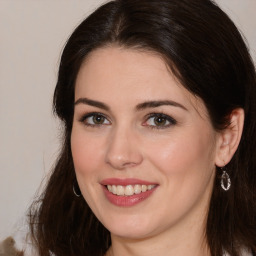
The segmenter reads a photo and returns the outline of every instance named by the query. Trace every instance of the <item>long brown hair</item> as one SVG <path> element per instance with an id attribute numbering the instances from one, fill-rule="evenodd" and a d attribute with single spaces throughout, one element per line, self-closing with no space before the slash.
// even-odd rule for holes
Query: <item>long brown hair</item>
<path id="1" fill-rule="evenodd" d="M 78 198 L 74 196 L 72 189 L 75 178 L 75 174 L 70 145 L 70 136 L 72 127 L 74 98 L 74 87 L 77 74 L 81 65 L 91 51 L 107 45 L 116 44 L 126 48 L 136 48 L 152 51 L 161 55 L 185 88 L 202 99 L 207 107 L 213 127 L 217 130 L 224 129 L 229 123 L 229 116 L 232 110 L 239 107 L 243 108 L 245 112 L 244 131 L 237 151 L 227 167 L 232 181 L 231 189 L 225 192 L 221 189 L 219 175 L 216 177 L 209 209 L 206 231 L 206 235 L 210 251 L 212 256 L 220 256 L 225 251 L 234 256 L 239 256 L 239 247 L 244 246 L 252 251 L 256 251 L 256 208 L 255 203 L 256 189 L 256 78 L 254 66 L 243 38 L 231 20 L 212 0 L 116 0 L 101 6 L 78 26 L 68 40 L 61 57 L 57 84 L 54 95 L 54 111 L 63 122 L 64 130 L 62 150 L 44 191 L 31 207 L 29 213 L 31 233 L 40 255 L 45 256 L 53 254 L 57 256 L 68 256 L 103 255 L 111 244 L 109 231 L 99 222 L 83 198 Z"/>

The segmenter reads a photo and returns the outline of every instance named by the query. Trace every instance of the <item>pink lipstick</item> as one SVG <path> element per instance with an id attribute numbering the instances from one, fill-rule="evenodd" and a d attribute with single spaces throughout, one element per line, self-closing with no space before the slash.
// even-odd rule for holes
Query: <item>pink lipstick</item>
<path id="1" fill-rule="evenodd" d="M 101 182 L 105 196 L 111 203 L 117 206 L 125 207 L 129 207 L 137 204 L 149 198 L 156 189 L 158 185 L 157 183 L 135 179 L 122 179 L 112 178 L 110 179 L 106 179 Z"/>

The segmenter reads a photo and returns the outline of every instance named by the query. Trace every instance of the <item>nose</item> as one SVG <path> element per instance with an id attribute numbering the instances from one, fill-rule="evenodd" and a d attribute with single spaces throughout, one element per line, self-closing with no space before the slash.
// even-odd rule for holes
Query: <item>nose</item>
<path id="1" fill-rule="evenodd" d="M 137 136 L 135 136 L 135 132 L 131 130 L 119 128 L 112 132 L 110 137 L 109 137 L 107 149 L 106 154 L 106 163 L 110 165 L 113 168 L 117 170 L 121 170 L 133 167 L 139 165 L 143 160 L 143 156 L 139 146 L 139 141 Z"/>

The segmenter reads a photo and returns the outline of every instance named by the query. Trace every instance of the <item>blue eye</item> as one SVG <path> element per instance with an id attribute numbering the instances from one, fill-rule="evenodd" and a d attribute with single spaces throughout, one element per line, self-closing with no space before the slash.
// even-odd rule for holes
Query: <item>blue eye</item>
<path id="1" fill-rule="evenodd" d="M 94 126 L 107 125 L 111 124 L 109 120 L 103 115 L 99 113 L 90 113 L 82 117 L 80 121 L 86 125 L 90 126 Z"/>
<path id="2" fill-rule="evenodd" d="M 161 129 L 166 128 L 177 123 L 173 118 L 167 115 L 163 114 L 156 113 L 154 114 L 150 114 L 145 123 L 144 124 L 144 125 L 149 126 L 153 128 Z"/>

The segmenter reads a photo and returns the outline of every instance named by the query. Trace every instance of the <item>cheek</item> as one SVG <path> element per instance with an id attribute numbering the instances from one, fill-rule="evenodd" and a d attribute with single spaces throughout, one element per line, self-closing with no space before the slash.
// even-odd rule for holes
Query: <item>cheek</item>
<path id="1" fill-rule="evenodd" d="M 210 197 L 212 189 L 212 183 L 214 179 L 214 174 L 213 141 L 205 133 L 205 136 L 192 134 L 195 136 L 184 137 L 186 136 L 177 136 L 173 140 L 164 142 L 160 144 L 155 144 L 154 148 L 147 151 L 150 161 L 150 162 L 159 173 L 160 181 L 163 193 L 156 202 L 160 202 L 164 196 L 163 194 L 168 196 L 162 205 L 161 212 L 163 218 L 167 215 L 173 216 L 172 220 L 176 221 L 190 212 L 203 202 L 202 205 L 206 207 Z"/>
<path id="2" fill-rule="evenodd" d="M 188 183 L 195 181 L 195 179 L 202 179 L 210 175 L 213 169 L 214 165 L 214 142 L 212 134 L 207 133 L 203 134 L 199 134 L 197 130 L 193 130 L 189 133 L 183 133 L 178 135 L 176 134 L 175 138 L 169 137 L 171 138 L 161 143 L 155 143 L 153 148 L 148 148 L 147 154 L 148 154 L 150 161 L 154 164 L 157 169 L 161 171 L 164 176 L 170 177 L 169 182 L 173 182 L 179 178 L 180 184 L 184 181 Z"/>
<path id="3" fill-rule="evenodd" d="M 74 130 L 73 132 L 72 130 L 71 141 L 71 149 L 76 173 L 78 176 L 80 175 L 84 176 L 88 174 L 93 173 L 95 169 L 96 170 L 100 163 L 100 158 L 102 158 L 102 146 L 99 140 L 90 138 L 90 136 L 86 136 L 81 132 Z"/>
<path id="4" fill-rule="evenodd" d="M 101 161 L 102 155 L 100 150 L 102 146 L 99 140 L 93 139 L 89 136 L 88 136 L 82 131 L 77 130 L 73 130 L 71 136 L 71 148 L 75 171 L 78 183 L 84 198 L 87 202 L 91 209 L 93 209 L 96 214 L 97 212 L 97 199 L 99 195 L 99 191 L 101 190 L 101 186 L 99 185 L 98 180 L 99 171 L 103 169 L 101 165 Z"/>

